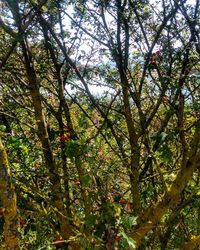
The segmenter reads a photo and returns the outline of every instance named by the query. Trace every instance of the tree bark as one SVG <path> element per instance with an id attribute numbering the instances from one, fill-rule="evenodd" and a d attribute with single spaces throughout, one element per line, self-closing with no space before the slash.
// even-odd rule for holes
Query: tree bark
<path id="1" fill-rule="evenodd" d="M 138 247 L 142 242 L 142 240 L 145 235 L 151 230 L 157 226 L 157 225 L 165 214 L 167 213 L 169 209 L 175 205 L 178 201 L 180 197 L 180 195 L 186 186 L 187 184 L 191 179 L 194 172 L 197 168 L 199 166 L 200 156 L 200 152 L 198 155 L 193 158 L 188 160 L 184 168 L 181 169 L 176 178 L 176 179 L 169 190 L 165 192 L 162 199 L 155 205 L 151 207 L 139 218 L 138 223 L 138 227 L 135 231 L 132 236 L 135 241 L 136 241 Z"/>
<path id="2" fill-rule="evenodd" d="M 11 179 L 11 173 L 8 160 L 6 151 L 2 143 L 1 138 L 0 141 L 0 199 L 2 203 L 4 211 L 4 217 L 5 221 L 4 226 L 5 250 L 15 250 L 19 249 L 19 237 L 18 239 L 19 233 L 18 231 L 19 227 L 19 221 L 17 215 L 17 200 L 16 195 Z"/>
<path id="3" fill-rule="evenodd" d="M 183 247 L 183 250 L 190 250 L 199 249 L 200 245 L 200 235 L 196 236 L 193 236 L 190 241 L 186 242 Z"/>

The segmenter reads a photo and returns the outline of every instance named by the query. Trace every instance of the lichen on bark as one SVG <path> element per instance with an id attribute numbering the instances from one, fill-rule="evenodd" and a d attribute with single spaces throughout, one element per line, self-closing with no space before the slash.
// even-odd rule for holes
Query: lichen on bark
<path id="1" fill-rule="evenodd" d="M 19 227 L 19 221 L 17 215 L 17 202 L 16 195 L 13 184 L 12 185 L 11 178 L 11 173 L 8 160 L 7 154 L 0 137 L 0 199 L 5 212 L 4 213 L 4 221 L 5 219 L 3 234 L 4 234 L 5 248 L 7 250 L 15 250 L 19 249 L 19 241 L 18 237 L 19 233 L 18 231 Z"/>

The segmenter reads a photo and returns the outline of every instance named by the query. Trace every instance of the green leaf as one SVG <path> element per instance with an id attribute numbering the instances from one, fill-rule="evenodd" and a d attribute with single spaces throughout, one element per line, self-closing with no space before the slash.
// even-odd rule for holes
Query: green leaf
<path id="1" fill-rule="evenodd" d="M 19 146 L 19 147 L 24 154 L 27 155 L 29 151 L 27 146 L 22 144 Z"/>
<path id="2" fill-rule="evenodd" d="M 138 224 L 136 223 L 137 217 L 132 216 L 128 215 L 124 215 L 121 220 L 122 220 L 122 225 L 127 229 L 131 229 L 134 225 Z"/>
<path id="3" fill-rule="evenodd" d="M 85 221 L 85 225 L 89 226 L 87 227 L 92 227 L 96 224 L 97 220 L 97 215 L 90 214 Z"/>
<path id="4" fill-rule="evenodd" d="M 130 237 L 123 231 L 120 232 L 120 233 L 124 240 L 125 240 L 129 247 L 129 249 L 136 249 L 136 245 L 134 240 Z"/>
<path id="5" fill-rule="evenodd" d="M 65 151 L 67 155 L 67 157 L 71 158 L 72 160 L 73 156 L 74 158 L 79 148 L 79 144 L 77 142 L 73 141 L 69 141 L 65 143 Z"/>
<path id="6" fill-rule="evenodd" d="M 43 5 L 41 9 L 42 9 L 43 12 L 47 12 L 48 10 L 47 6 Z"/>
<path id="7" fill-rule="evenodd" d="M 119 203 L 120 199 L 121 199 L 121 195 L 118 195 L 114 197 L 114 201 L 117 203 Z"/>
<path id="8" fill-rule="evenodd" d="M 161 142 L 163 142 L 166 138 L 168 134 L 164 132 L 158 133 L 157 131 L 152 137 L 153 140 L 157 140 Z"/>
<path id="9" fill-rule="evenodd" d="M 0 125 L 0 132 L 5 132 L 6 130 L 6 126 L 2 125 Z"/>
<path id="10" fill-rule="evenodd" d="M 157 157 L 164 162 L 168 164 L 171 162 L 172 162 L 173 156 L 173 154 L 171 150 L 168 146 L 169 145 L 163 144 L 165 145 L 162 145 L 156 154 Z"/>
<path id="11" fill-rule="evenodd" d="M 200 196 L 200 190 L 197 191 L 197 196 Z"/>
<path id="12" fill-rule="evenodd" d="M 86 176 L 83 176 L 82 181 L 83 186 L 88 187 L 91 182 L 92 182 L 92 178 L 88 175 L 84 175 Z"/>
<path id="13" fill-rule="evenodd" d="M 19 139 L 15 137 L 11 137 L 11 139 L 10 137 L 8 141 L 11 146 L 15 148 L 19 148 L 19 147 L 21 143 Z"/>

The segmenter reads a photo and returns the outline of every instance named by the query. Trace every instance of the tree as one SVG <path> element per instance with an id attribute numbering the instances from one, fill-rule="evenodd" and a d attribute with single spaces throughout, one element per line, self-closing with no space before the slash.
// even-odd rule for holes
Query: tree
<path id="1" fill-rule="evenodd" d="M 19 209 L 25 212 L 30 221 L 26 227 L 38 234 L 38 230 L 32 230 L 30 226 L 38 224 L 32 214 L 38 213 L 40 219 L 44 218 L 47 224 L 45 230 L 49 229 L 46 244 L 50 244 L 52 235 L 59 234 L 67 245 L 74 249 L 87 248 L 121 249 L 154 247 L 164 249 L 188 247 L 199 248 L 199 228 L 198 224 L 199 212 L 199 143 L 200 139 L 199 122 L 199 33 L 199 0 L 194 5 L 181 1 L 125 1 L 8 1 L 2 1 L 2 16 L 0 23 L 2 37 L 1 42 L 1 105 L 2 124 L 5 128 L 5 136 L 17 192 L 20 200 Z M 94 86 L 103 88 L 100 95 L 93 94 Z M 194 212 L 194 218 L 188 214 L 190 210 Z M 38 228 L 44 227 L 41 223 Z"/>

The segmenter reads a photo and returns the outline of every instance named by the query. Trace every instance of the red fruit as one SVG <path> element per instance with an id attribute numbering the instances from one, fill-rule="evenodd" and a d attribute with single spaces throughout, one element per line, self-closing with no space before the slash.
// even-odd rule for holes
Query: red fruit
<path id="1" fill-rule="evenodd" d="M 5 208 L 0 208 L 0 217 L 3 217 L 4 216 Z"/>
<path id="2" fill-rule="evenodd" d="M 163 103 L 167 104 L 169 101 L 169 97 L 168 96 L 164 96 L 162 100 L 163 100 Z"/>
<path id="3" fill-rule="evenodd" d="M 133 208 L 133 203 L 129 203 L 131 202 L 127 203 L 125 208 L 127 212 L 132 212 Z"/>
<path id="4" fill-rule="evenodd" d="M 20 218 L 20 225 L 23 226 L 26 224 L 26 220 L 24 218 Z"/>
<path id="5" fill-rule="evenodd" d="M 70 140 L 71 138 L 69 134 L 65 134 L 67 135 L 61 135 L 60 138 L 60 142 L 65 142 Z"/>
<path id="6" fill-rule="evenodd" d="M 158 50 L 156 53 L 156 56 L 160 56 L 161 54 L 160 50 L 159 52 Z"/>
<path id="7" fill-rule="evenodd" d="M 127 201 L 123 199 L 121 199 L 120 202 L 120 204 L 124 205 L 127 204 Z"/>
<path id="8" fill-rule="evenodd" d="M 117 235 L 115 237 L 115 241 L 120 241 L 121 240 L 121 236 Z"/>
<path id="9" fill-rule="evenodd" d="M 63 135 L 61 136 L 60 137 L 60 142 L 64 142 L 64 135 Z"/>

